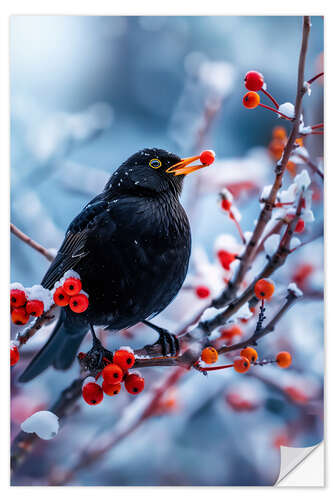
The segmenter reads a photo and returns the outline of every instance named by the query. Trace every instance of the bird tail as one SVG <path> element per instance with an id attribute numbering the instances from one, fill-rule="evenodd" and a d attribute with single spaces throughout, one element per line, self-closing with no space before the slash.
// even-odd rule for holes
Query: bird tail
<path id="1" fill-rule="evenodd" d="M 60 370 L 64 370 L 70 367 L 75 358 L 79 346 L 88 330 L 88 326 L 84 325 L 77 334 L 73 335 L 73 328 L 70 328 L 66 321 L 64 312 L 62 311 L 58 321 L 48 341 L 33 359 L 24 371 L 19 378 L 19 382 L 28 382 L 37 376 L 45 370 L 51 365 Z"/>

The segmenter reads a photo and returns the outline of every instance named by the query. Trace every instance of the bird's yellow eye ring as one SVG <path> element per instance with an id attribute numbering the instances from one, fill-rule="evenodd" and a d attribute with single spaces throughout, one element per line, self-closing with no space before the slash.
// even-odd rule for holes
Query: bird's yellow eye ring
<path id="1" fill-rule="evenodd" d="M 149 165 L 150 167 L 156 169 L 160 168 L 162 164 L 160 160 L 156 158 L 150 160 Z"/>

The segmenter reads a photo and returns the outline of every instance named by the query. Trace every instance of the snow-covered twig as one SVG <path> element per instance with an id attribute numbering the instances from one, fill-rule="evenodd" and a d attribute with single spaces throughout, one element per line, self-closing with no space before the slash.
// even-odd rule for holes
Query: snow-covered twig
<path id="1" fill-rule="evenodd" d="M 54 320 L 55 316 L 55 312 L 57 308 L 56 304 L 53 304 L 48 310 L 35 320 L 33 324 L 25 328 L 22 332 L 18 333 L 16 339 L 20 345 L 24 344 L 41 329 L 41 327 L 49 323 Z"/>

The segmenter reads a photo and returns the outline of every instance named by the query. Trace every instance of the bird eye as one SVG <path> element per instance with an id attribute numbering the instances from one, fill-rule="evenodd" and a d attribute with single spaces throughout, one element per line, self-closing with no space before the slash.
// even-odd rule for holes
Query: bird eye
<path id="1" fill-rule="evenodd" d="M 162 164 L 160 160 L 155 158 L 155 159 L 150 160 L 149 165 L 152 168 L 156 169 L 160 168 Z"/>

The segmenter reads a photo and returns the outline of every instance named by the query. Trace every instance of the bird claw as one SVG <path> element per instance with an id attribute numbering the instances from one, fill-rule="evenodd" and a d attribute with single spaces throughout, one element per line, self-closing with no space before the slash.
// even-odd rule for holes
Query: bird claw
<path id="1" fill-rule="evenodd" d="M 177 356 L 179 353 L 179 341 L 177 337 L 166 330 L 162 329 L 159 332 L 159 338 L 155 344 L 157 344 L 161 345 L 162 351 L 162 355 L 165 356 L 169 355 L 173 357 Z"/>
<path id="2" fill-rule="evenodd" d="M 100 342 L 94 343 L 92 347 L 83 357 L 82 353 L 78 353 L 82 355 L 78 357 L 81 368 L 85 371 L 88 371 L 93 374 L 97 374 L 99 372 L 105 367 L 108 362 L 111 362 L 113 357 L 112 352 L 104 348 Z"/>

